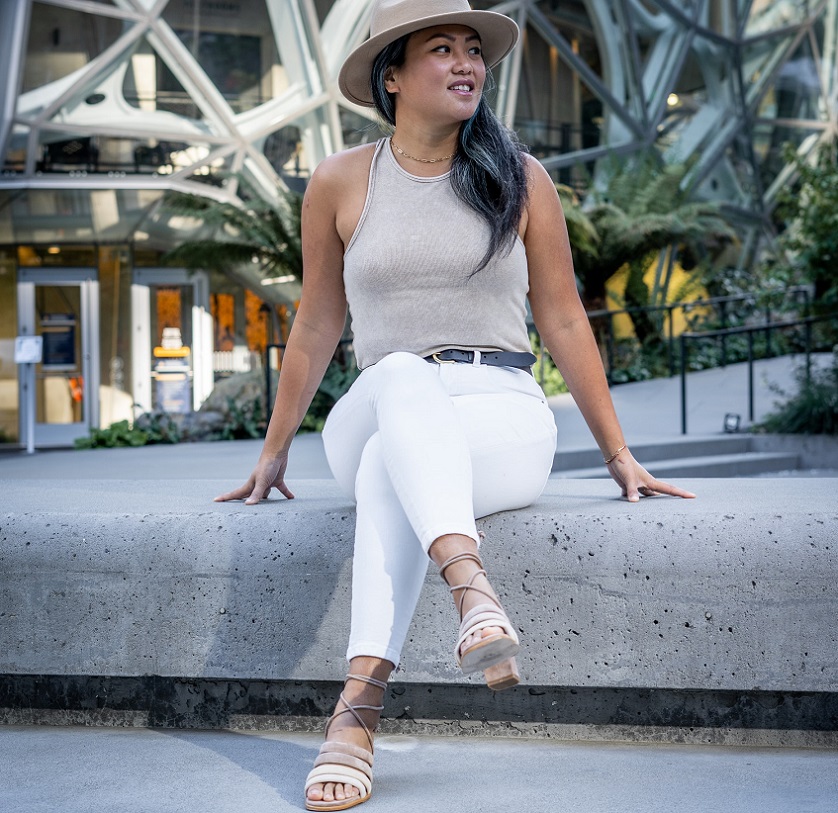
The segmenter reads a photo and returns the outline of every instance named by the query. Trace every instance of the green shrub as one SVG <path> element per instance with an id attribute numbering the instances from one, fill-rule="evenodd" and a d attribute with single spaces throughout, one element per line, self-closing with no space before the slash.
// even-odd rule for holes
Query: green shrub
<path id="1" fill-rule="evenodd" d="M 553 361 L 546 348 L 542 345 L 540 337 L 536 332 L 530 332 L 530 342 L 533 353 L 537 359 L 533 367 L 533 375 L 547 397 L 568 392 L 568 388 L 560 372 Z"/>
<path id="2" fill-rule="evenodd" d="M 233 398 L 227 398 L 228 415 L 218 439 L 222 440 L 245 439 L 254 439 L 263 437 L 265 430 L 265 422 L 263 414 L 263 399 L 259 397 L 242 404 L 237 404 Z"/>
<path id="3" fill-rule="evenodd" d="M 74 443 L 75 449 L 109 448 L 120 447 L 137 447 L 145 445 L 149 442 L 147 433 L 141 430 L 132 428 L 126 419 L 115 423 L 104 429 L 92 428 L 88 436 L 75 439 Z"/>
<path id="4" fill-rule="evenodd" d="M 838 435 L 838 349 L 836 349 L 830 366 L 822 369 L 812 369 L 808 381 L 804 368 L 797 371 L 796 376 L 799 386 L 797 394 L 790 396 L 778 389 L 778 393 L 788 396 L 786 401 L 774 412 L 768 415 L 763 422 L 754 428 L 758 431 L 782 434 L 811 434 Z"/>

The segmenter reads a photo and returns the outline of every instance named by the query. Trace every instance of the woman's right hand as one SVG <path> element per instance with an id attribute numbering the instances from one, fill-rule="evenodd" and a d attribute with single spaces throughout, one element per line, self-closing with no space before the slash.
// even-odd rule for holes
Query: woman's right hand
<path id="1" fill-rule="evenodd" d="M 236 489 L 216 497 L 214 501 L 219 502 L 244 499 L 245 505 L 254 505 L 263 499 L 267 499 L 272 488 L 276 488 L 288 499 L 294 499 L 294 495 L 285 484 L 284 477 L 288 461 L 287 451 L 279 456 L 265 459 L 260 458 L 253 472 L 245 484 Z"/>

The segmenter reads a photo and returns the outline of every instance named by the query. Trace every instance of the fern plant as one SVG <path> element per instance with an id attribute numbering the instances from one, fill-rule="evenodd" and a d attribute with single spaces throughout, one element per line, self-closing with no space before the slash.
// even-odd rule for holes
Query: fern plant
<path id="1" fill-rule="evenodd" d="M 264 278 L 291 275 L 302 281 L 303 269 L 301 227 L 302 196 L 290 191 L 282 191 L 276 203 L 265 200 L 252 188 L 242 176 L 236 176 L 240 191 L 247 200 L 245 205 L 217 201 L 198 194 L 171 192 L 164 198 L 162 209 L 163 213 L 199 219 L 205 225 L 200 238 L 185 241 L 165 255 L 164 261 L 171 265 L 181 265 L 190 269 L 209 269 L 227 273 L 234 271 L 237 266 L 256 264 Z"/>
<path id="2" fill-rule="evenodd" d="M 603 191 L 593 190 L 581 208 L 588 222 L 582 231 L 583 238 L 574 249 L 575 269 L 583 288 L 583 294 L 588 306 L 603 307 L 606 299 L 606 282 L 624 266 L 629 266 L 623 297 L 625 307 L 631 308 L 663 303 L 669 283 L 662 263 L 651 291 L 644 280 L 645 272 L 655 255 L 674 246 L 682 247 L 691 259 L 735 239 L 735 234 L 716 203 L 691 201 L 682 186 L 689 165 L 661 165 L 656 157 L 646 155 L 633 161 L 605 166 L 609 179 Z M 646 312 L 631 313 L 637 337 L 643 343 L 659 340 L 660 326 Z"/>

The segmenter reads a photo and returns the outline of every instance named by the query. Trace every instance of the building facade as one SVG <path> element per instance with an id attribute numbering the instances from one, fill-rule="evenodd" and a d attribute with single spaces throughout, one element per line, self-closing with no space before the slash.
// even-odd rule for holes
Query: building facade
<path id="1" fill-rule="evenodd" d="M 166 267 L 160 259 L 169 248 L 200 233 L 199 223 L 160 211 L 160 200 L 167 190 L 194 191 L 218 200 L 241 201 L 238 176 L 270 199 L 281 186 L 301 191 L 317 162 L 336 150 L 380 137 L 370 113 L 343 100 L 334 83 L 342 59 L 367 36 L 372 0 L 0 0 L 0 443 L 62 445 L 98 426 L 159 406 L 176 412 L 198 408 L 220 374 L 246 369 L 273 333 L 276 310 L 292 311 L 300 290 L 294 280 L 265 285 L 254 269 L 241 268 L 231 277 Z M 806 155 L 836 130 L 838 0 L 512 0 L 472 5 L 510 14 L 525 32 L 521 45 L 496 73 L 493 105 L 558 180 L 582 188 L 596 178 L 601 159 L 655 149 L 670 161 L 690 160 L 694 194 L 723 202 L 741 225 L 744 264 L 773 230 L 772 215 L 778 191 L 790 181 L 781 146 L 789 142 Z M 15 363 L 15 337 L 41 336 L 41 363 Z"/>

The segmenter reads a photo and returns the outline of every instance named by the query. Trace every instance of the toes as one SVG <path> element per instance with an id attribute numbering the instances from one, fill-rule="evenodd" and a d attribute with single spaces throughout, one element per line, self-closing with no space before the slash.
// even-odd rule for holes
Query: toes
<path id="1" fill-rule="evenodd" d="M 312 785 L 308 790 L 306 796 L 311 801 L 340 801 L 347 800 L 359 795 L 360 791 L 354 785 L 346 784 L 327 783 Z"/>
<path id="2" fill-rule="evenodd" d="M 309 800 L 314 801 L 324 801 L 325 789 L 323 784 L 315 784 L 308 789 L 306 795 Z"/>

